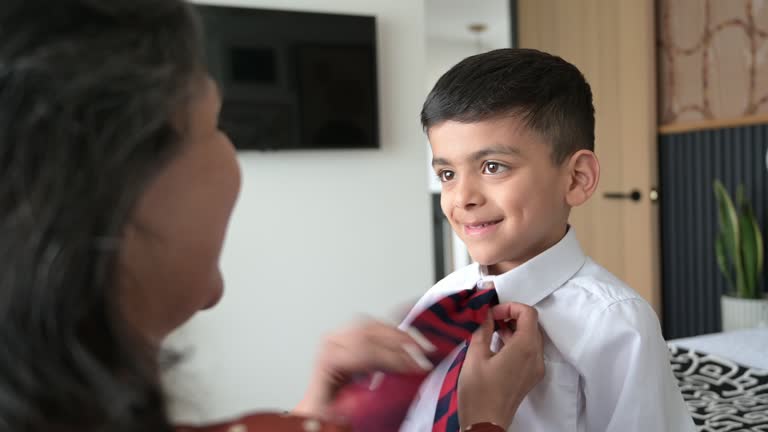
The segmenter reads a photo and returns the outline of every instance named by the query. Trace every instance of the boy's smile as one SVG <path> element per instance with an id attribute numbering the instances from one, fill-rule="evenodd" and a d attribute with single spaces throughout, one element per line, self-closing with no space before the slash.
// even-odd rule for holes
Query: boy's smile
<path id="1" fill-rule="evenodd" d="M 558 165 L 552 159 L 551 146 L 538 135 L 530 130 L 517 117 L 505 116 L 471 123 L 445 121 L 430 128 L 429 136 L 433 154 L 433 167 L 442 184 L 441 206 L 453 229 L 466 244 L 473 259 L 498 274 L 508 271 L 544 251 L 559 241 L 565 235 L 570 207 L 567 196 L 572 183 L 571 165 L 568 160 Z"/>
<path id="2" fill-rule="evenodd" d="M 503 219 L 488 221 L 468 222 L 463 224 L 464 226 L 465 235 L 474 238 L 478 238 L 487 234 L 492 234 L 503 220 Z"/>

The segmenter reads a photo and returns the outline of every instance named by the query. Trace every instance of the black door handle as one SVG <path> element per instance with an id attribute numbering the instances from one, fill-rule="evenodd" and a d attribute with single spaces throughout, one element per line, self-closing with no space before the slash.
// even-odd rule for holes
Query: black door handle
<path id="1" fill-rule="evenodd" d="M 637 188 L 628 193 L 618 192 L 606 192 L 603 194 L 604 198 L 611 199 L 628 199 L 636 202 L 640 200 L 642 196 L 641 192 Z"/>

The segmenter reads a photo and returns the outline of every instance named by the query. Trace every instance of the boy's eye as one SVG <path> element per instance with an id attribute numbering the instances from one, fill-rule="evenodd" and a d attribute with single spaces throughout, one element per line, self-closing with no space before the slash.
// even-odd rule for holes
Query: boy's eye
<path id="1" fill-rule="evenodd" d="M 483 166 L 483 171 L 482 169 L 483 174 L 497 174 L 505 171 L 508 169 L 505 165 L 495 162 L 486 162 Z"/>
<path id="2" fill-rule="evenodd" d="M 442 170 L 438 173 L 438 177 L 441 182 L 447 182 L 452 180 L 455 178 L 455 174 L 453 171 L 447 170 Z"/>

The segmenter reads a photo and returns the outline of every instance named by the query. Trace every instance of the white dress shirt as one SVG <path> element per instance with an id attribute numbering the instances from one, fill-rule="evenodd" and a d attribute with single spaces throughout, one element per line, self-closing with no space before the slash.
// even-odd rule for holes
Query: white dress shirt
<path id="1" fill-rule="evenodd" d="M 672 374 L 667 346 L 662 336 L 656 313 L 638 294 L 583 253 L 572 228 L 561 241 L 543 253 L 509 272 L 496 276 L 488 276 L 482 266 L 472 264 L 451 274 L 431 288 L 413 308 L 401 326 L 405 326 L 421 311 L 444 296 L 490 281 L 494 283 L 501 303 L 514 301 L 533 306 L 538 310 L 540 325 L 544 333 L 545 377 L 528 395 L 519 407 L 510 431 L 540 432 L 694 432 L 695 426 Z M 444 376 L 454 357 L 455 352 L 438 365 L 423 383 L 400 430 L 404 432 L 431 431 L 436 404 Z"/>

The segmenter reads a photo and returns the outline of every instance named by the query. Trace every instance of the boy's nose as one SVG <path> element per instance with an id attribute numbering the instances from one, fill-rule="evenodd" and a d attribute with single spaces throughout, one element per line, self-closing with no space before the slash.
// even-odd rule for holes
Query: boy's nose
<path id="1" fill-rule="evenodd" d="M 468 178 L 460 179 L 454 188 L 453 201 L 454 207 L 466 209 L 480 205 L 483 203 L 483 196 L 480 190 L 472 179 Z"/>

